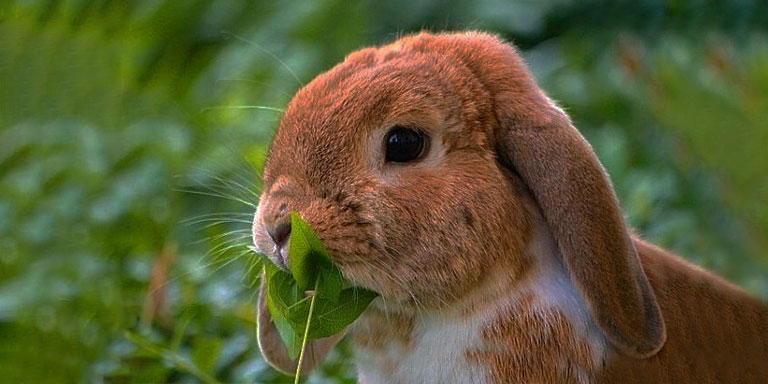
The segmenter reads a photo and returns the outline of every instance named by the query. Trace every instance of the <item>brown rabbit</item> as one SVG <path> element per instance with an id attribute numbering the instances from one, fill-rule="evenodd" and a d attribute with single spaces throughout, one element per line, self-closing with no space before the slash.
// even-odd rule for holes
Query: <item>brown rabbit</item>
<path id="1" fill-rule="evenodd" d="M 491 35 L 472 32 L 451 34 L 421 34 L 405 37 L 387 46 L 359 50 L 299 91 L 284 113 L 264 171 L 264 192 L 254 220 L 254 242 L 276 263 L 285 267 L 289 211 L 298 211 L 325 242 L 347 280 L 382 294 L 350 329 L 361 383 L 662 383 L 768 383 L 768 307 L 730 283 L 630 234 L 606 172 L 589 146 L 565 114 L 538 87 L 514 47 Z M 264 357 L 280 370 L 291 372 L 296 365 L 287 355 L 261 299 L 259 318 L 259 339 Z M 305 373 L 322 360 L 339 337 L 312 342 Z"/>

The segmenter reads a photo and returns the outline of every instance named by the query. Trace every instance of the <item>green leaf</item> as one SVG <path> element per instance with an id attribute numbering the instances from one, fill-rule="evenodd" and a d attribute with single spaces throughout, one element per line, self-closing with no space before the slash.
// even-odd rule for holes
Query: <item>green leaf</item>
<path id="1" fill-rule="evenodd" d="M 328 266 L 324 266 L 318 275 L 319 282 L 318 284 L 320 288 L 317 293 L 320 298 L 327 299 L 334 303 L 335 303 L 339 300 L 339 296 L 344 285 L 344 280 L 340 270 L 332 265 Z"/>
<path id="2" fill-rule="evenodd" d="M 272 298 L 268 294 L 267 299 L 267 304 L 269 312 L 281 338 L 286 346 L 289 355 L 291 359 L 295 359 L 301 351 L 301 339 L 299 335 L 285 317 L 281 311 L 277 309 Z"/>
<path id="3" fill-rule="evenodd" d="M 360 288 L 348 288 L 341 291 L 338 301 L 334 302 L 327 299 L 323 299 L 318 296 L 316 300 L 316 307 L 314 310 L 314 321 L 308 335 L 309 339 L 318 339 L 332 336 L 342 331 L 357 319 L 367 307 L 373 299 L 377 297 L 377 293 Z M 298 305 L 291 308 L 286 315 L 290 323 L 299 325 L 306 322 L 309 312 L 309 306 L 303 305 Z"/>
<path id="4" fill-rule="evenodd" d="M 304 296 L 300 292 L 295 280 L 287 273 L 270 263 L 265 265 L 265 272 L 267 279 L 268 296 L 273 299 L 274 304 L 279 311 L 284 312 L 290 307 L 299 301 Z"/>
<path id="5" fill-rule="evenodd" d="M 306 290 L 313 286 L 319 271 L 327 267 L 333 268 L 330 255 L 322 242 L 303 219 L 295 212 L 291 212 L 291 235 L 289 241 L 289 249 L 290 269 L 301 290 Z"/>
<path id="6" fill-rule="evenodd" d="M 264 274 L 266 278 L 267 300 L 267 307 L 280 336 L 287 348 L 289 356 L 294 359 L 298 356 L 301 346 L 301 340 L 295 326 L 289 322 L 285 315 L 290 307 L 294 306 L 298 301 L 298 291 L 295 282 L 289 274 L 281 270 L 273 264 L 269 263 L 264 263 Z"/>
<path id="7" fill-rule="evenodd" d="M 308 340 L 329 337 L 341 332 L 358 318 L 377 295 L 376 293 L 359 287 L 344 288 L 345 282 L 340 270 L 333 264 L 329 253 L 319 238 L 298 214 L 291 213 L 292 229 L 289 245 L 290 257 L 290 274 L 269 262 L 264 263 L 267 293 L 267 307 L 278 331 L 287 348 L 289 355 L 292 359 L 301 356 L 302 346 Z M 308 293 L 308 287 L 312 287 L 312 292 Z"/>

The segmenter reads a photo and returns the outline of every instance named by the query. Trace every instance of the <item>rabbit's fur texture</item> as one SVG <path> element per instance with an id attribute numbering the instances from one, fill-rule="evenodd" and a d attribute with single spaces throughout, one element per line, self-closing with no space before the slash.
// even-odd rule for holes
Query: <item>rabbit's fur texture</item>
<path id="1" fill-rule="evenodd" d="M 276 246 L 266 231 L 290 211 L 299 212 L 324 241 L 347 280 L 381 294 L 349 330 L 362 383 L 657 383 L 768 382 L 768 307 L 735 286 L 631 235 L 607 175 L 591 148 L 563 112 L 539 88 L 513 46 L 490 34 L 470 32 L 451 34 L 419 33 L 381 47 L 359 50 L 300 90 L 286 109 L 269 154 L 264 173 L 264 192 L 254 220 L 254 241 L 275 263 L 285 266 L 285 250 Z M 394 125 L 422 131 L 429 143 L 420 159 L 404 163 L 385 162 L 384 137 Z M 278 368 L 291 373 L 297 364 L 289 359 L 261 298 L 259 318 L 259 341 L 265 358 Z M 309 372 L 338 341 L 339 337 L 311 342 L 304 373 Z"/>

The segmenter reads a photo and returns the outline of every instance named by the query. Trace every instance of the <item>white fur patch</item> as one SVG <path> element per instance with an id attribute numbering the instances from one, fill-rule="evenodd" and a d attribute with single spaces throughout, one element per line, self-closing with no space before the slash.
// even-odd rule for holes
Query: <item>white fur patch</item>
<path id="1" fill-rule="evenodd" d="M 479 316 L 472 318 L 444 317 L 438 314 L 424 314 L 419 316 L 411 336 L 414 344 L 410 349 L 398 342 L 391 342 L 383 349 L 374 351 L 358 348 L 357 353 L 357 360 L 360 382 L 368 384 L 387 383 L 482 383 L 487 382 L 483 367 L 466 360 L 465 352 L 468 346 L 475 345 L 480 341 L 480 331 L 488 316 Z M 354 330 L 365 332 L 364 328 Z"/>

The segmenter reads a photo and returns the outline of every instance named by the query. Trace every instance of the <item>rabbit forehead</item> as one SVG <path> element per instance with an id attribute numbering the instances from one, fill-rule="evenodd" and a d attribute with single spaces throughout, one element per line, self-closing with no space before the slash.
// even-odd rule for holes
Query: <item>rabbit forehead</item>
<path id="1" fill-rule="evenodd" d="M 322 74 L 299 91 L 286 110 L 274 141 L 265 175 L 266 183 L 283 173 L 300 173 L 305 176 L 321 175 L 327 183 L 333 174 L 364 174 L 366 146 L 366 139 L 372 132 L 399 124 L 437 133 L 445 129 L 449 134 L 443 136 L 448 146 L 470 144 L 488 146 L 486 138 L 491 137 L 489 123 L 493 120 L 488 94 L 469 70 L 449 55 L 442 55 L 438 52 L 394 51 L 389 47 L 362 50 L 349 56 L 347 60 L 328 72 Z"/>

